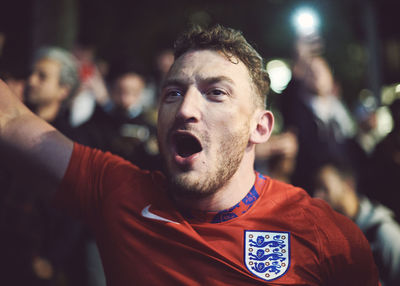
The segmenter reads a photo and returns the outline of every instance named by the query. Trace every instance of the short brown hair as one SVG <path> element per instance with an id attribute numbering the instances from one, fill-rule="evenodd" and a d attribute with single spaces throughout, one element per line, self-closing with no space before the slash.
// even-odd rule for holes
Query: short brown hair
<path id="1" fill-rule="evenodd" d="M 174 45 L 174 55 L 176 59 L 190 50 L 201 50 L 208 49 L 222 52 L 233 64 L 235 58 L 243 62 L 248 69 L 251 79 L 259 94 L 263 106 L 265 107 L 266 97 L 269 90 L 270 80 L 269 76 L 265 68 L 263 60 L 259 54 L 246 40 L 240 31 L 218 25 L 213 26 L 213 27 L 205 29 L 198 26 L 193 27 L 178 38 Z"/>

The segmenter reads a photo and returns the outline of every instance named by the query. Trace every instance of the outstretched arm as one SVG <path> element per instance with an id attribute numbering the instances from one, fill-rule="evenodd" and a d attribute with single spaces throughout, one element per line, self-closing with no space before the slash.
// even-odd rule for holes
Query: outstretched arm
<path id="1" fill-rule="evenodd" d="M 73 148 L 73 142 L 67 138 L 46 122 L 35 115 L 25 106 L 19 100 L 10 90 L 4 82 L 0 80 L 0 156 L 3 165 L 13 169 L 18 170 L 18 174 L 23 175 L 39 173 L 41 180 L 45 178 L 48 182 L 46 183 L 56 184 L 61 181 L 66 170 Z"/>

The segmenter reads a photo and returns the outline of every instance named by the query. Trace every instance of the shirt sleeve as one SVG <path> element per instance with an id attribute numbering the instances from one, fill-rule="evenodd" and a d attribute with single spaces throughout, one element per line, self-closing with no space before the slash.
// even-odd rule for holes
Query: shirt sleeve
<path id="1" fill-rule="evenodd" d="M 325 282 L 324 285 L 375 286 L 380 285 L 378 271 L 373 258 L 369 244 L 362 232 L 351 220 L 334 211 L 323 202 L 319 202 L 319 208 L 324 209 L 324 215 L 319 216 L 318 220 L 326 220 L 323 224 L 315 224 L 315 229 L 319 247 L 321 268 Z"/>
<path id="2" fill-rule="evenodd" d="M 72 215 L 90 221 L 101 216 L 101 212 L 102 206 L 106 198 L 115 189 L 114 185 L 118 182 L 122 181 L 128 169 L 131 174 L 133 169 L 139 171 L 137 167 L 125 160 L 108 152 L 104 152 L 81 145 L 74 142 L 74 149 L 65 175 L 55 196 L 55 202 L 57 206 Z"/>

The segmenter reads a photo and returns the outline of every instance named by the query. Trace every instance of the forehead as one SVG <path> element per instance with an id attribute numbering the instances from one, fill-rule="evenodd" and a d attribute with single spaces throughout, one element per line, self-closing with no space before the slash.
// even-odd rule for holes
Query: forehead
<path id="1" fill-rule="evenodd" d="M 59 62 L 58 61 L 46 58 L 45 58 L 38 60 L 34 65 L 33 70 L 37 72 L 38 71 L 43 72 L 47 74 L 53 74 L 58 75 L 60 71 L 61 66 Z"/>
<path id="2" fill-rule="evenodd" d="M 116 82 L 118 86 L 135 87 L 141 87 L 144 85 L 144 81 L 143 80 L 140 76 L 133 74 L 128 74 L 119 78 Z"/>
<path id="3" fill-rule="evenodd" d="M 245 86 L 250 87 L 250 83 L 251 81 L 248 69 L 241 61 L 233 57 L 231 60 L 221 53 L 216 51 L 208 50 L 199 50 L 195 51 L 190 51 L 184 54 L 177 59 L 176 59 L 167 76 L 167 80 L 179 80 L 193 82 L 203 79 L 214 77 L 224 77 L 228 78 L 236 85 L 244 87 Z"/>

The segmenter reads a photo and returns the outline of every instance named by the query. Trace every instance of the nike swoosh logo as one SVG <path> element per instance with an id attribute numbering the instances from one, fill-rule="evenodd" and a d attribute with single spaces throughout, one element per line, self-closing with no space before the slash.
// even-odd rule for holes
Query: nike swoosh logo
<path id="1" fill-rule="evenodd" d="M 154 220 L 155 220 L 172 223 L 176 224 L 180 224 L 179 223 L 168 219 L 157 215 L 153 213 L 149 210 L 151 206 L 152 205 L 148 205 L 142 210 L 141 214 L 143 217 L 148 218 Z"/>

